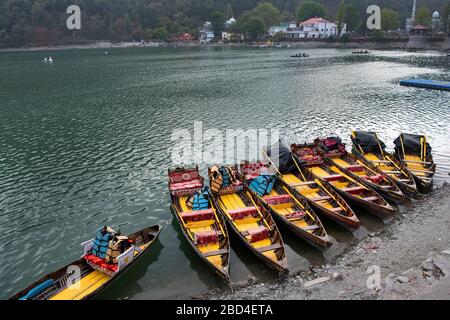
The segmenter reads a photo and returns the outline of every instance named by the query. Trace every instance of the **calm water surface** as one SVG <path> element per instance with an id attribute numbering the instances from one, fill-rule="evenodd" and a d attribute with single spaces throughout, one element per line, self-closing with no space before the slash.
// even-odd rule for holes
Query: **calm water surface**
<path id="1" fill-rule="evenodd" d="M 319 135 L 338 133 L 347 140 L 351 129 L 376 130 L 389 146 L 400 131 L 427 133 L 439 168 L 435 180 L 438 185 L 449 179 L 450 163 L 449 131 L 450 127 L 450 93 L 398 87 L 399 79 L 415 76 L 446 80 L 450 78 L 450 59 L 435 53 L 376 52 L 370 56 L 353 56 L 349 50 L 309 50 L 309 59 L 289 59 L 295 50 L 247 49 L 118 49 L 105 56 L 102 50 L 10 53 L 0 53 L 0 256 L 0 298 L 6 298 L 31 282 L 79 257 L 81 253 L 80 242 L 93 237 L 97 226 L 107 224 L 126 233 L 157 223 L 165 226 L 158 243 L 145 259 L 100 297 L 118 299 L 185 298 L 202 294 L 222 285 L 194 253 L 181 235 L 169 209 L 170 201 L 167 191 L 166 172 L 170 164 L 171 135 L 174 128 L 193 129 L 194 120 L 202 121 L 204 130 L 211 128 L 279 128 L 285 141 L 303 141 Z M 330 223 L 325 224 L 334 240 L 334 246 L 324 254 L 312 249 L 283 229 L 291 271 L 307 270 L 308 266 L 327 262 L 360 237 L 383 227 L 382 222 L 361 212 L 363 227 L 353 235 Z M 274 282 L 277 278 L 232 237 L 231 277 L 237 282 L 252 278 Z M 51 54 L 56 62 L 46 66 L 38 61 Z"/>

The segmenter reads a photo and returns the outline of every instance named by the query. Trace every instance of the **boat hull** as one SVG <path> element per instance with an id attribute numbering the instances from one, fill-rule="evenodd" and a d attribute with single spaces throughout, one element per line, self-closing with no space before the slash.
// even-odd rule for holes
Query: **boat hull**
<path id="1" fill-rule="evenodd" d="M 146 248 L 138 255 L 131 262 L 115 275 L 96 289 L 83 297 L 79 300 L 89 300 L 94 298 L 123 276 L 126 272 L 138 263 L 146 253 L 150 251 L 151 246 L 156 242 L 162 229 L 162 227 L 158 225 L 155 225 L 139 231 L 140 232 L 151 232 L 153 239 L 149 242 L 147 244 Z M 87 267 L 91 269 L 91 273 L 94 270 L 88 266 L 85 260 L 82 258 L 75 261 L 47 275 L 13 296 L 8 300 L 18 300 L 25 295 L 31 290 L 40 284 L 47 280 L 57 278 L 62 275 L 67 274 L 68 269 L 74 266 L 83 267 Z M 137 234 L 138 232 L 129 236 Z M 64 290 L 68 288 L 64 288 Z M 50 298 L 54 296 L 50 296 Z"/>
<path id="2" fill-rule="evenodd" d="M 336 214 L 319 205 L 315 202 L 308 199 L 308 202 L 313 209 L 318 213 L 340 225 L 345 228 L 351 231 L 354 231 L 360 227 L 360 221 L 357 219 L 348 218 L 338 214 Z"/>
<path id="3" fill-rule="evenodd" d="M 407 197 L 411 198 L 415 198 L 418 196 L 419 192 L 418 192 L 416 184 L 412 174 L 410 172 L 404 165 L 399 162 L 397 164 L 402 167 L 402 169 L 406 171 L 409 175 L 409 176 L 412 180 L 413 184 L 408 184 L 398 180 L 391 177 L 389 177 L 400 189 Z M 352 153 L 358 157 L 366 163 L 370 165 L 374 165 L 375 167 L 375 164 L 354 148 L 353 147 L 352 152 Z"/>
<path id="4" fill-rule="evenodd" d="M 312 235 L 308 232 L 290 223 L 283 218 L 279 215 L 275 213 L 272 213 L 276 220 L 282 224 L 295 234 L 303 239 L 308 243 L 314 247 L 320 249 L 328 249 L 332 245 L 331 241 L 329 241 L 328 237 L 325 239 L 321 239 Z"/>
<path id="5" fill-rule="evenodd" d="M 264 255 L 258 251 L 252 246 L 249 243 L 235 227 L 233 223 L 227 219 L 227 224 L 250 251 L 254 254 L 268 266 L 275 271 L 283 275 L 288 275 L 289 271 L 287 267 L 287 258 L 285 261 L 284 266 L 280 265 L 276 263 L 272 260 L 268 258 Z M 220 213 L 223 214 L 225 217 L 225 213 Z"/>
<path id="6" fill-rule="evenodd" d="M 274 240 L 281 246 L 275 250 L 283 250 L 282 255 L 283 258 L 277 262 L 267 257 L 261 252 L 254 247 L 250 243 L 230 219 L 225 211 L 226 209 L 219 204 L 219 200 L 220 194 L 213 194 L 213 201 L 218 211 L 222 218 L 226 221 L 227 225 L 238 237 L 245 246 L 256 256 L 269 267 L 273 270 L 282 275 L 286 275 L 290 273 L 289 272 L 287 262 L 287 258 L 285 254 L 285 249 L 283 240 L 277 226 L 269 213 L 264 206 L 257 197 L 253 197 L 250 193 L 249 197 L 260 207 L 262 213 L 267 224 L 271 226 L 271 233 L 269 238 L 273 238 L 271 237 L 274 236 Z M 244 186 L 244 191 L 240 192 L 251 192 L 245 187 Z M 243 195 L 244 198 L 247 198 L 247 195 Z M 251 201 L 250 198 L 246 200 Z"/>
<path id="7" fill-rule="evenodd" d="M 367 201 L 365 201 L 360 198 L 356 197 L 349 193 L 341 190 L 337 188 L 334 189 L 349 202 L 357 206 L 361 209 L 382 219 L 385 219 L 391 217 L 396 214 L 399 210 L 392 208 L 388 208 L 376 205 Z"/>
<path id="8" fill-rule="evenodd" d="M 231 282 L 230 278 L 228 270 L 229 270 L 229 264 L 222 270 L 219 269 L 213 264 L 202 254 L 191 240 L 190 238 L 182 226 L 182 222 L 181 222 L 176 209 L 174 205 L 171 206 L 174 215 L 178 222 L 180 228 L 184 237 L 191 247 L 196 253 L 200 258 L 201 260 L 205 262 L 207 266 L 211 269 L 211 271 L 215 274 L 220 278 L 227 282 Z M 228 255 L 230 251 L 229 245 L 228 246 Z M 223 224 L 223 227 L 226 228 L 226 224 Z M 228 260 L 229 262 L 229 257 Z"/>

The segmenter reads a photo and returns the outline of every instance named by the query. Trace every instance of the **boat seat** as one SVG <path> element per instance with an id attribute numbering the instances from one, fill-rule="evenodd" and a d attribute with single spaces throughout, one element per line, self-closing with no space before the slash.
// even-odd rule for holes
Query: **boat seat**
<path id="1" fill-rule="evenodd" d="M 275 250 L 283 248 L 283 245 L 282 245 L 278 243 L 274 244 L 267 246 L 258 248 L 256 249 L 260 252 L 264 252 L 268 251 Z"/>
<path id="2" fill-rule="evenodd" d="M 296 212 L 289 213 L 283 216 L 288 220 L 291 221 L 303 219 L 305 217 L 306 213 L 302 211 L 294 211 Z"/>
<path id="3" fill-rule="evenodd" d="M 208 230 L 204 231 L 196 232 L 194 235 L 194 242 L 199 245 L 207 245 L 210 243 L 217 243 L 218 241 L 218 235 L 216 231 L 217 230 Z"/>
<path id="4" fill-rule="evenodd" d="M 331 175 L 323 177 L 323 179 L 329 182 L 336 181 L 337 181 L 343 178 L 343 176 L 339 174 L 333 174 L 335 175 Z"/>
<path id="5" fill-rule="evenodd" d="M 208 209 L 206 210 L 202 210 L 185 212 L 181 212 L 180 217 L 181 215 L 181 217 L 185 223 L 202 221 L 209 220 L 214 220 L 214 213 L 212 209 Z"/>
<path id="6" fill-rule="evenodd" d="M 369 202 L 374 201 L 380 199 L 378 198 L 380 197 L 373 196 L 371 197 L 361 198 L 366 201 L 371 201 Z"/>
<path id="7" fill-rule="evenodd" d="M 364 171 L 365 167 L 362 165 L 351 165 L 347 167 L 346 168 L 346 169 L 352 172 L 363 171 Z"/>
<path id="8" fill-rule="evenodd" d="M 428 170 L 424 170 L 412 169 L 410 168 L 409 170 L 414 173 L 415 172 L 421 173 L 432 174 L 433 172 Z"/>
<path id="9" fill-rule="evenodd" d="M 214 256 L 218 255 L 222 255 L 229 252 L 227 251 L 229 250 L 223 249 L 219 250 L 218 250 L 206 252 L 201 253 L 206 257 Z"/>
<path id="10" fill-rule="evenodd" d="M 310 187 L 310 189 L 298 190 L 298 192 L 299 192 L 303 195 L 311 194 L 312 193 L 316 193 L 320 191 L 320 189 L 318 188 L 311 189 Z"/>
<path id="11" fill-rule="evenodd" d="M 294 201 L 290 195 L 286 194 L 281 194 L 283 195 L 271 196 L 264 196 L 263 199 L 267 204 L 271 205 L 284 204 L 289 203 L 293 203 Z"/>
<path id="12" fill-rule="evenodd" d="M 336 207 L 329 209 L 330 211 L 338 213 L 339 212 L 343 211 L 343 208 L 339 207 Z"/>
<path id="13" fill-rule="evenodd" d="M 403 160 L 403 162 L 408 163 L 414 163 L 419 164 L 430 165 L 433 163 L 429 162 L 414 161 L 410 160 Z"/>
<path id="14" fill-rule="evenodd" d="M 307 182 L 302 182 L 289 184 L 290 187 L 297 187 L 299 186 L 312 185 L 317 183 L 314 181 L 305 181 Z"/>
<path id="15" fill-rule="evenodd" d="M 170 185 L 170 190 L 173 191 L 177 191 L 186 189 L 201 188 L 204 186 L 200 180 L 201 179 L 191 179 L 193 180 L 180 182 L 172 183 Z"/>
<path id="16" fill-rule="evenodd" d="M 264 226 L 260 226 L 255 228 L 249 229 L 247 231 L 250 237 L 250 242 L 257 242 L 263 240 L 268 239 L 270 235 L 270 231 L 265 227 Z"/>
<path id="17" fill-rule="evenodd" d="M 402 182 L 411 182 L 411 180 L 409 179 L 397 179 L 397 181 Z"/>
<path id="18" fill-rule="evenodd" d="M 391 185 L 380 185 L 379 187 L 383 189 L 391 189 L 394 187 Z"/>
<path id="19" fill-rule="evenodd" d="M 263 219 L 259 216 L 255 217 L 247 217 L 241 220 L 233 220 L 234 224 L 237 226 L 244 225 L 248 224 L 257 223 Z"/>
<path id="20" fill-rule="evenodd" d="M 385 160 L 374 160 L 370 162 L 377 163 L 391 163 L 391 161 Z"/>
<path id="21" fill-rule="evenodd" d="M 303 230 L 307 230 L 305 231 L 311 230 L 315 230 L 321 228 L 317 225 L 309 225 L 311 226 L 304 227 Z"/>
<path id="22" fill-rule="evenodd" d="M 322 197 L 318 197 L 310 199 L 311 201 L 315 202 L 329 200 L 332 198 L 329 196 L 320 196 Z"/>
<path id="23" fill-rule="evenodd" d="M 212 225 L 217 221 L 212 219 L 211 220 L 207 220 L 191 222 L 186 223 L 186 227 L 189 229 L 193 229 L 200 228 L 208 227 Z"/>
<path id="24" fill-rule="evenodd" d="M 353 187 L 343 188 L 342 191 L 355 195 L 360 194 L 366 190 L 364 187 L 358 186 L 357 187 Z"/>
<path id="25" fill-rule="evenodd" d="M 256 207 L 252 206 L 250 207 L 240 208 L 232 210 L 229 210 L 228 213 L 234 221 L 235 220 L 241 220 L 246 218 L 247 217 L 257 217 L 258 212 L 257 211 Z"/>

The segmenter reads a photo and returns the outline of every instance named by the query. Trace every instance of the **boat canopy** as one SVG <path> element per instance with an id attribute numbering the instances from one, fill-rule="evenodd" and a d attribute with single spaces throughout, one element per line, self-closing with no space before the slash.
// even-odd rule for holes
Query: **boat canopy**
<path id="1" fill-rule="evenodd" d="M 386 146 L 382 141 L 378 139 L 376 133 L 374 132 L 358 131 L 354 131 L 352 137 L 352 141 L 358 151 L 362 151 L 358 148 L 361 148 L 364 153 L 380 153 L 380 146 L 384 152 Z"/>
<path id="2" fill-rule="evenodd" d="M 266 151 L 267 155 L 269 156 L 273 164 L 278 165 L 278 169 L 280 173 L 284 174 L 296 171 L 297 169 L 292 157 L 293 155 L 288 147 L 280 141 L 268 147 L 267 146 Z M 296 157 L 296 158 L 300 163 L 304 162 Z"/>
<path id="3" fill-rule="evenodd" d="M 399 154 L 403 154 L 403 149 L 406 154 L 415 154 L 417 155 L 422 154 L 423 148 L 423 143 L 426 143 L 426 154 L 431 154 L 432 149 L 429 143 L 426 142 L 426 137 L 422 135 L 408 134 L 403 133 L 394 141 L 395 147 L 395 151 Z"/>

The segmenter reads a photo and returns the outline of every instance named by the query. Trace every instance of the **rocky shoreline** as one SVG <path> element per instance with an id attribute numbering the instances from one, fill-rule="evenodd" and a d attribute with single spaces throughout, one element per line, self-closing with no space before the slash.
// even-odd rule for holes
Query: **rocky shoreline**
<path id="1" fill-rule="evenodd" d="M 450 299 L 450 185 L 445 184 L 440 188 L 436 189 L 428 196 L 414 203 L 414 205 L 387 223 L 383 230 L 375 234 L 370 234 L 330 263 L 316 268 L 311 267 L 310 271 L 292 275 L 287 279 L 274 284 L 256 283 L 248 282 L 237 285 L 232 292 L 216 290 L 200 298 L 211 299 L 339 299 L 345 300 L 353 299 Z"/>
<path id="2" fill-rule="evenodd" d="M 115 43 L 108 41 L 99 41 L 94 43 L 33 47 L 11 48 L 6 48 L 0 49 L 0 52 L 16 52 L 39 51 L 77 50 L 86 49 L 103 49 L 126 48 L 152 48 L 165 47 L 172 48 L 205 47 L 197 41 L 185 42 L 147 42 L 143 43 L 137 42 L 129 42 Z M 361 41 L 357 42 L 353 41 L 345 42 L 339 41 L 335 42 L 325 41 L 283 41 L 279 43 L 279 47 L 286 48 L 316 49 L 320 48 L 339 49 L 360 49 L 383 50 L 407 50 L 408 41 L 402 40 L 370 41 Z M 434 42 L 426 43 L 422 50 L 434 50 L 441 51 L 450 49 L 450 40 L 445 42 Z M 225 48 L 242 47 L 260 47 L 256 44 L 236 43 L 210 43 L 207 47 L 221 47 Z"/>

